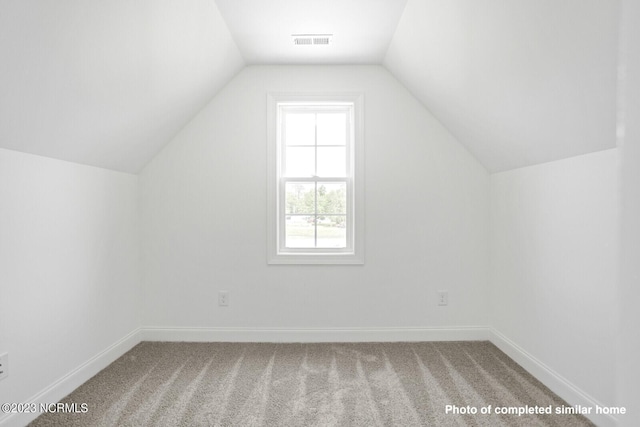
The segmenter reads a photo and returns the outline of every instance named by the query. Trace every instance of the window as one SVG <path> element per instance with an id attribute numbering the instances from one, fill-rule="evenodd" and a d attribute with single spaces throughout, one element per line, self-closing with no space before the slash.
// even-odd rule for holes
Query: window
<path id="1" fill-rule="evenodd" d="M 364 220 L 361 116 L 362 112 L 361 95 L 269 95 L 269 166 L 268 188 L 269 210 L 269 263 L 280 264 L 363 264 L 363 238 Z"/>

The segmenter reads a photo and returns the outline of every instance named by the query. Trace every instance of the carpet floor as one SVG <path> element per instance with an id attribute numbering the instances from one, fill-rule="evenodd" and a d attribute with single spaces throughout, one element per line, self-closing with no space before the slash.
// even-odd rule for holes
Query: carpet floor
<path id="1" fill-rule="evenodd" d="M 570 406 L 489 342 L 287 344 L 257 343 L 178 343 L 142 342 L 61 401 L 76 405 L 77 413 L 51 413 L 42 415 L 32 422 L 33 426 L 404 426 L 592 426 L 587 419 L 579 415 L 515 414 L 495 414 L 496 410 L 553 410 Z M 477 414 L 461 414 L 475 409 Z"/>

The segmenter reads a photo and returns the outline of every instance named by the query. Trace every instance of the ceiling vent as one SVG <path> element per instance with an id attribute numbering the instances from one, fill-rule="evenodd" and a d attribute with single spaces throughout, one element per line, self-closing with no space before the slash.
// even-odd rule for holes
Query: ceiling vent
<path id="1" fill-rule="evenodd" d="M 296 45 L 330 45 L 332 38 L 333 34 L 292 34 L 293 43 Z"/>

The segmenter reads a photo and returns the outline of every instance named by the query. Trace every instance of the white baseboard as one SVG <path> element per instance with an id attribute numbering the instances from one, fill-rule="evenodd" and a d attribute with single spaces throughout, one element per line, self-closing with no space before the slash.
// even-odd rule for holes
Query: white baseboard
<path id="1" fill-rule="evenodd" d="M 142 327 L 141 332 L 141 341 L 230 342 L 400 342 L 423 341 L 475 341 L 488 339 L 488 328 L 482 327 L 419 328 L 421 327 L 399 328 L 188 328 Z"/>
<path id="2" fill-rule="evenodd" d="M 140 342 L 140 329 L 136 329 L 89 360 L 58 380 L 23 403 L 35 403 L 38 407 L 42 403 L 50 403 L 59 401 L 121 356 Z M 38 417 L 41 413 L 24 413 L 20 414 L 14 413 L 6 416 L 0 419 L 0 427 L 21 427 L 26 425 Z"/>
<path id="3" fill-rule="evenodd" d="M 572 406 L 579 405 L 586 408 L 594 408 L 597 406 L 603 407 L 608 405 L 602 404 L 565 378 L 527 352 L 512 341 L 493 328 L 489 328 L 489 341 L 490 341 L 542 383 Z M 596 414 L 584 415 L 599 427 L 614 427 L 618 425 L 617 419 L 610 415 Z"/>

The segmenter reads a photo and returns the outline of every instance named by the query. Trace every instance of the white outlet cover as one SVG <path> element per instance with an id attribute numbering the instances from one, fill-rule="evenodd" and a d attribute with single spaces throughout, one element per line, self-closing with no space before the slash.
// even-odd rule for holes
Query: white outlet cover
<path id="1" fill-rule="evenodd" d="M 8 353 L 4 353 L 0 355 L 0 381 L 8 376 Z"/>
<path id="2" fill-rule="evenodd" d="M 229 305 L 229 292 L 227 291 L 220 291 L 219 294 L 219 301 L 218 299 L 219 306 L 221 306 L 225 307 Z"/>
<path id="3" fill-rule="evenodd" d="M 448 291 L 438 291 L 438 305 L 441 306 L 447 306 L 448 304 Z"/>

